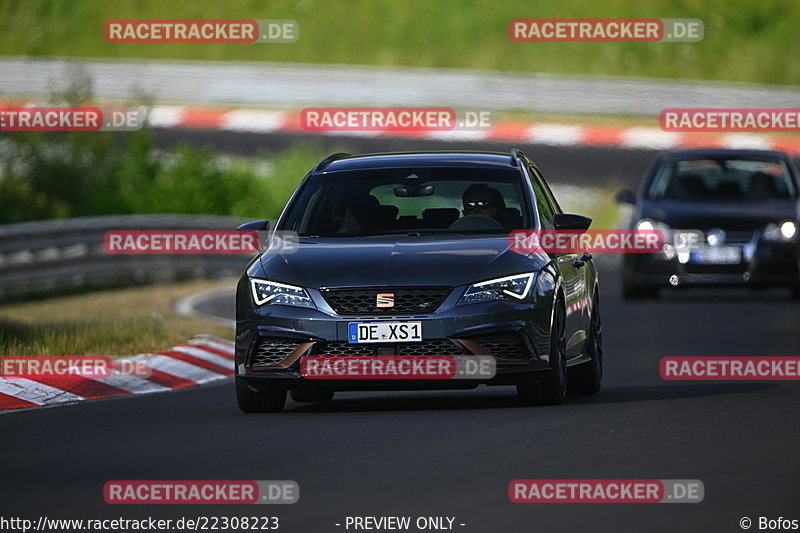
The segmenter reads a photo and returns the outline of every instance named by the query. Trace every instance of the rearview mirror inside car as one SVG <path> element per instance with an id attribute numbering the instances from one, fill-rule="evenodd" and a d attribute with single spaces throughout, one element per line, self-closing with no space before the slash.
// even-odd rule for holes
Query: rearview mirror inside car
<path id="1" fill-rule="evenodd" d="M 394 193 L 396 197 L 412 197 L 429 196 L 433 194 L 435 189 L 433 185 L 416 186 L 412 185 L 407 185 L 394 188 Z"/>

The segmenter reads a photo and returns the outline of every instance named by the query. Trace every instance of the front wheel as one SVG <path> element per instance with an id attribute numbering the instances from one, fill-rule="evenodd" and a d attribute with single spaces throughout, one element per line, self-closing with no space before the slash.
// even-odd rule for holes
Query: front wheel
<path id="1" fill-rule="evenodd" d="M 628 300 L 650 299 L 658 298 L 659 294 L 659 289 L 657 285 L 648 285 L 635 282 L 636 272 L 636 267 L 633 259 L 626 257 L 623 261 L 621 280 L 622 282 L 622 298 Z"/>
<path id="2" fill-rule="evenodd" d="M 564 307 L 560 299 L 556 301 L 550 336 L 550 369 L 540 384 L 536 386 L 518 385 L 517 390 L 518 399 L 522 405 L 558 405 L 563 403 L 566 397 L 567 383 L 566 346 L 565 316 Z"/>
<path id="3" fill-rule="evenodd" d="M 286 400 L 286 390 L 254 391 L 250 389 L 243 378 L 236 376 L 235 379 L 236 397 L 240 410 L 245 413 L 257 413 L 282 411 Z"/>
<path id="4" fill-rule="evenodd" d="M 658 298 L 659 294 L 657 286 L 637 284 L 623 279 L 622 290 L 622 295 L 624 299 L 632 300 L 641 299 L 654 299 Z"/>

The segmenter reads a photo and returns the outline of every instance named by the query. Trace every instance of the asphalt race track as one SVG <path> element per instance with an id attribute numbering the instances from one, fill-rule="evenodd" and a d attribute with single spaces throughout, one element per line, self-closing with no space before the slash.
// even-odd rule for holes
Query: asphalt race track
<path id="1" fill-rule="evenodd" d="M 564 183 L 594 186 L 622 186 L 635 188 L 648 164 L 657 153 L 645 150 L 622 150 L 589 146 L 560 146 L 515 144 L 506 142 L 459 142 L 383 137 L 348 137 L 329 135 L 320 135 L 310 138 L 301 134 L 268 134 L 229 132 L 216 130 L 162 129 L 154 131 L 156 143 L 162 146 L 170 146 L 183 143 L 201 146 L 211 146 L 216 151 L 241 155 L 256 155 L 265 150 L 284 150 L 300 142 L 312 142 L 330 152 L 349 150 L 353 153 L 366 153 L 423 150 L 492 150 L 506 152 L 515 146 L 532 158 L 550 183 Z"/>
<path id="2" fill-rule="evenodd" d="M 600 263 L 606 366 L 605 387 L 597 397 L 574 397 L 559 407 L 517 407 L 513 388 L 484 388 L 459 392 L 341 393 L 329 405 L 288 402 L 284 413 L 245 416 L 236 408 L 232 382 L 178 392 L 11 413 L 2 416 L 0 515 L 30 518 L 125 518 L 275 515 L 285 532 L 336 532 L 347 516 L 452 516 L 459 532 L 599 531 L 740 532 L 739 519 L 747 515 L 757 524 L 758 516 L 800 518 L 800 453 L 800 382 L 665 382 L 658 375 L 658 360 L 664 356 L 800 356 L 800 306 L 783 291 L 696 291 L 671 294 L 656 302 L 626 303 L 619 298 L 619 274 L 613 262 Z M 115 479 L 220 479 L 295 480 L 300 484 L 300 501 L 293 505 L 257 506 L 112 506 L 102 500 L 103 483 Z M 512 504 L 507 497 L 508 482 L 518 478 L 700 479 L 705 484 L 705 500 L 696 504 Z M 553 176 L 557 160 L 570 161 L 564 175 L 580 170 L 630 178 L 641 172 L 653 153 L 533 147 L 531 153 L 541 152 Z M 201 310 L 230 318 L 233 300 L 228 296 L 203 303 Z M 601 170 L 607 160 L 614 170 Z"/>

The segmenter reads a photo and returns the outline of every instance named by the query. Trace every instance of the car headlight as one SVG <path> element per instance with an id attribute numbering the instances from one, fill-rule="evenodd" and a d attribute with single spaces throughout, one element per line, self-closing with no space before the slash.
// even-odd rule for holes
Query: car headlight
<path id="1" fill-rule="evenodd" d="M 258 306 L 273 304 L 287 305 L 303 307 L 315 307 L 306 290 L 301 287 L 292 286 L 271 281 L 251 278 L 250 281 L 252 294 L 254 303 Z"/>
<path id="2" fill-rule="evenodd" d="M 638 231 L 650 232 L 651 231 L 659 231 L 662 235 L 663 241 L 663 257 L 667 259 L 672 259 L 675 254 L 675 247 L 672 243 L 673 236 L 671 228 L 667 224 L 649 219 L 645 218 L 637 221 L 634 227 Z"/>
<path id="3" fill-rule="evenodd" d="M 474 303 L 495 300 L 501 300 L 520 301 L 525 299 L 529 294 L 536 273 L 525 273 L 511 276 L 503 277 L 472 284 L 467 290 L 462 298 L 461 303 Z"/>
<path id="4" fill-rule="evenodd" d="M 763 232 L 763 237 L 769 241 L 794 241 L 797 235 L 797 228 L 795 223 L 791 221 L 785 221 L 779 224 L 770 223 L 766 226 Z"/>
<path id="5" fill-rule="evenodd" d="M 664 242 L 669 242 L 671 239 L 671 228 L 665 223 L 645 218 L 637 221 L 634 228 L 638 231 L 658 231 L 662 233 Z"/>
<path id="6" fill-rule="evenodd" d="M 640 231 L 652 231 L 655 229 L 655 225 L 652 220 L 647 219 L 643 219 L 638 221 L 636 225 L 636 229 Z"/>
<path id="7" fill-rule="evenodd" d="M 780 231 L 783 238 L 789 240 L 793 239 L 796 234 L 796 226 L 793 222 L 789 221 L 785 221 L 780 227 Z"/>

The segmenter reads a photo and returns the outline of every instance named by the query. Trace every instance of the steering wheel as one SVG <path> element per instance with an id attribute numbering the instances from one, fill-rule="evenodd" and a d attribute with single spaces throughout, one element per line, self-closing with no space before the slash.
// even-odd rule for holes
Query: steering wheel
<path id="1" fill-rule="evenodd" d="M 458 219 L 449 226 L 449 229 L 456 230 L 494 230 L 492 229 L 504 230 L 503 225 L 493 217 L 485 214 L 471 214 Z"/>

